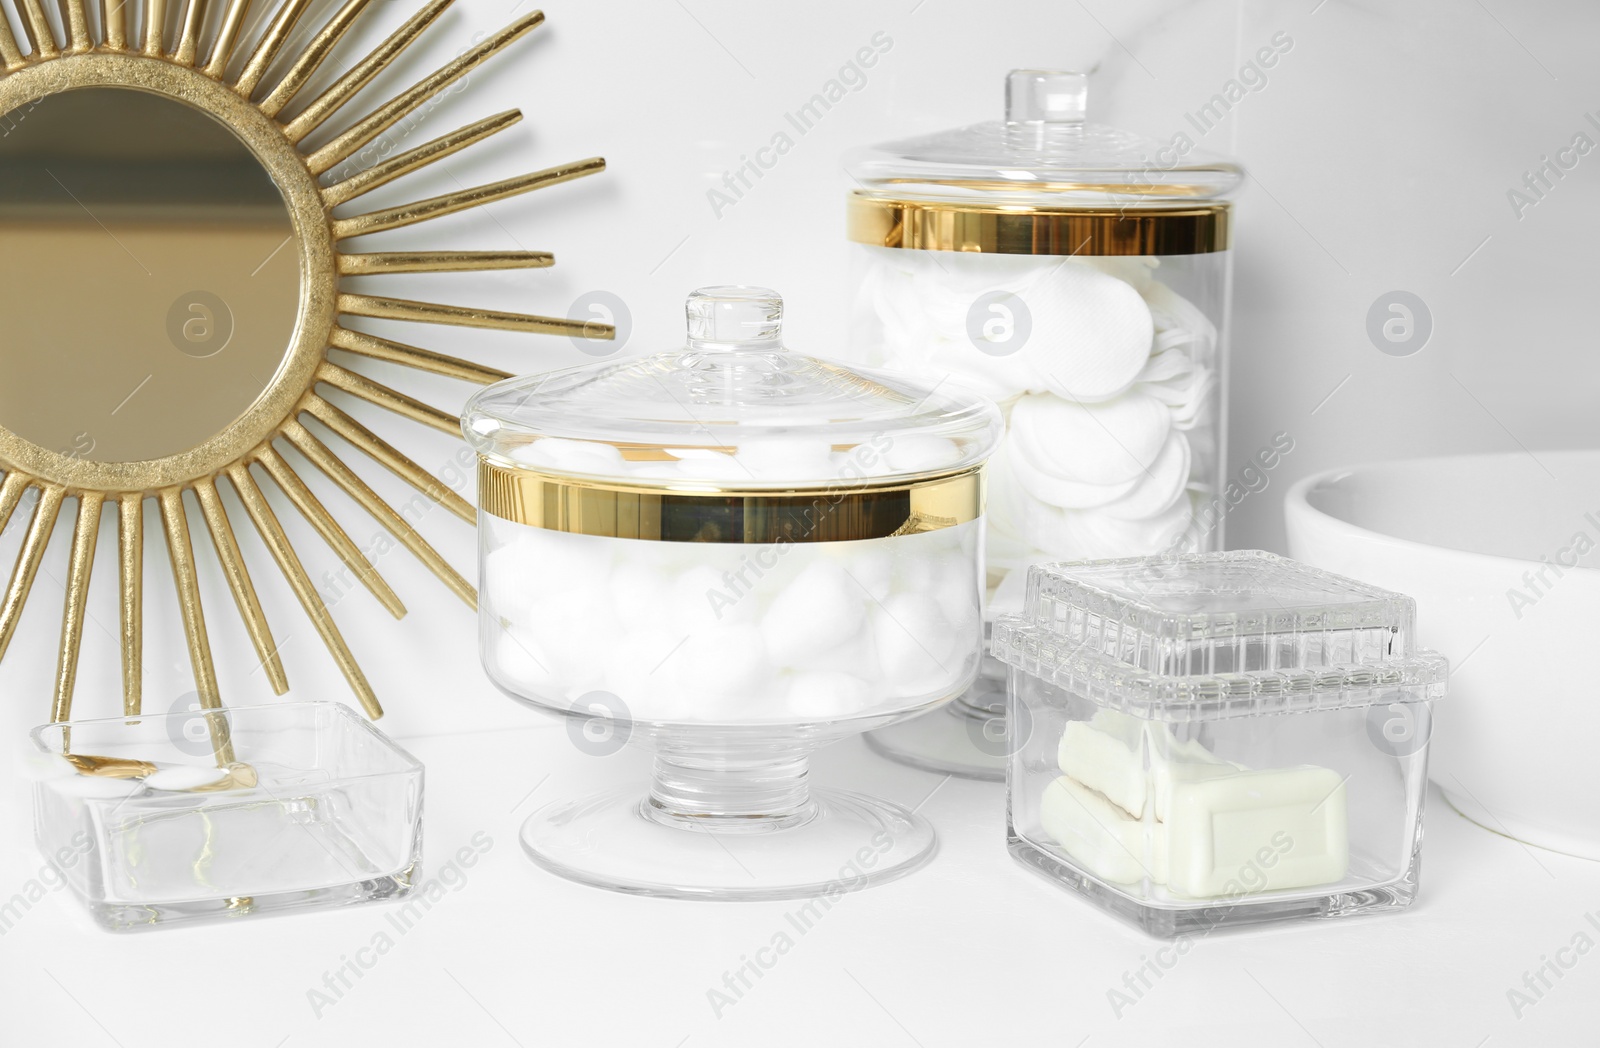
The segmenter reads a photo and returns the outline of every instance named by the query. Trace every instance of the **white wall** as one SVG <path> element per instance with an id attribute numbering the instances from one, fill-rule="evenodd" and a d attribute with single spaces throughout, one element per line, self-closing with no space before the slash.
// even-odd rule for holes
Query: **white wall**
<path id="1" fill-rule="evenodd" d="M 1238 2 L 1154 3 L 916 0 L 787 4 L 708 0 L 551 2 L 547 25 L 504 60 L 475 74 L 403 138 L 405 148 L 503 108 L 522 107 L 529 119 L 492 142 L 368 198 L 374 208 L 599 153 L 612 163 L 608 175 L 383 237 L 382 245 L 553 249 L 560 263 L 554 271 L 397 279 L 383 286 L 403 295 L 554 314 L 593 290 L 618 295 L 633 315 L 628 354 L 676 344 L 685 292 L 708 282 L 768 283 L 788 297 L 791 344 L 823 355 L 843 349 L 846 284 L 841 153 L 852 146 L 999 117 L 1003 74 L 1012 67 L 1093 68 L 1091 117 L 1167 139 L 1277 31 L 1289 32 L 1294 48 L 1200 145 L 1239 156 L 1254 176 L 1239 196 L 1230 461 L 1240 465 L 1279 430 L 1293 434 L 1297 448 L 1230 522 L 1230 545 L 1282 548 L 1280 497 L 1293 478 L 1330 465 L 1407 454 L 1599 444 L 1593 298 L 1599 154 L 1585 158 L 1538 203 L 1517 214 L 1506 193 L 1582 131 L 1599 144 L 1600 74 L 1589 52 L 1600 28 L 1600 7 L 1572 2 Z M 402 550 L 380 563 L 413 614 L 396 624 L 362 591 L 339 600 L 334 613 L 392 713 L 385 726 L 399 734 L 526 723 L 529 717 L 486 684 L 476 662 L 473 617 Z M 62 529 L 0 676 L 0 717 L 13 730 L 46 719 L 69 535 Z M 718 217 L 706 194 L 880 31 L 893 42 L 866 79 L 739 202 Z M 298 697 L 343 696 L 343 683 L 247 525 L 240 529 Z M 392 337 L 523 372 L 591 359 L 563 339 L 374 324 Z M 147 565 L 148 708 L 163 709 L 192 687 L 163 552 L 152 542 Z M 101 544 L 77 705 L 81 716 L 118 711 L 114 542 Z M 460 0 L 422 47 L 372 91 L 374 101 L 529 8 L 528 0 Z M 225 694 L 233 704 L 269 699 L 219 573 L 208 566 L 202 582 Z M 1369 306 L 1395 289 L 1420 295 L 1433 316 L 1433 337 L 1421 352 L 1399 357 L 1378 352 L 1366 333 Z M 360 409 L 355 412 L 431 468 L 444 470 L 456 449 L 445 437 Z M 361 365 L 384 381 L 454 410 L 470 391 L 456 383 Z M 382 2 L 339 56 L 346 64 L 411 13 L 411 0 Z M 469 574 L 475 549 L 469 529 L 440 510 L 422 529 Z M 284 515 L 315 578 L 335 566 L 310 529 Z M 371 545 L 378 528 L 327 486 L 321 488 L 360 544 Z M 405 488 L 358 462 L 378 488 L 403 503 Z M 21 536 L 15 524 L 0 545 L 0 562 L 8 565 Z"/>

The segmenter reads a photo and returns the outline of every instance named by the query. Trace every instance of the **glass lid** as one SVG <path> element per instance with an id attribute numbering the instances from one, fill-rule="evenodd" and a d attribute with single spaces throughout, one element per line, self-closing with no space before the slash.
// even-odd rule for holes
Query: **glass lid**
<path id="1" fill-rule="evenodd" d="M 1122 207 L 1169 206 L 1220 199 L 1238 188 L 1244 171 L 1233 161 L 1198 151 L 1186 133 L 1164 142 L 1087 120 L 1087 74 L 1016 69 L 1007 78 L 1005 119 L 858 150 L 846 157 L 846 166 L 866 195 L 895 199 L 1070 207 L 1114 204 Z"/>
<path id="2" fill-rule="evenodd" d="M 464 435 L 489 462 L 538 472 L 650 487 L 680 489 L 697 487 L 769 489 L 878 478 L 886 481 L 956 472 L 981 464 L 996 443 L 1002 425 L 998 409 L 986 399 L 946 383 L 931 385 L 894 373 L 854 369 L 786 350 L 782 342 L 782 299 L 775 291 L 733 286 L 699 289 L 687 299 L 688 341 L 683 348 L 637 359 L 584 366 L 503 381 L 476 394 L 463 414 Z"/>

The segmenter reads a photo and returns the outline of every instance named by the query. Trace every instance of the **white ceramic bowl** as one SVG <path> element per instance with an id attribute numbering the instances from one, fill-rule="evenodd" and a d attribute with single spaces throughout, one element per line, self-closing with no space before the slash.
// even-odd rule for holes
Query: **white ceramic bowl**
<path id="1" fill-rule="evenodd" d="M 1418 603 L 1420 641 L 1451 658 L 1451 694 L 1437 707 L 1429 772 L 1454 807 L 1479 824 L 1528 843 L 1600 860 L 1600 527 L 1600 448 L 1596 450 L 1475 455 L 1395 461 L 1321 473 L 1297 483 L 1285 499 L 1290 554 L 1301 561 L 1412 595 Z"/>

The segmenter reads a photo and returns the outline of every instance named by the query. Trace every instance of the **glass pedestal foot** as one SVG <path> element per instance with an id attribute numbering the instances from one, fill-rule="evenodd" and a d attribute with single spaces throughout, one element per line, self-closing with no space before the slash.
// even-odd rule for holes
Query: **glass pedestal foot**
<path id="1" fill-rule="evenodd" d="M 1005 781 L 1008 752 L 1006 733 L 1004 681 L 983 674 L 968 692 L 938 710 L 867 733 L 865 738 L 871 749 L 897 762 L 930 771 L 986 781 Z M 985 655 L 985 671 L 992 659 Z"/>
<path id="2" fill-rule="evenodd" d="M 805 755 L 769 751 L 657 754 L 653 786 L 644 797 L 636 790 L 555 803 L 535 812 L 523 825 L 520 842 L 533 861 L 560 876 L 601 888 L 634 894 L 704 899 L 782 899 L 846 893 L 903 876 L 929 861 L 936 850 L 936 835 L 928 822 L 900 805 L 850 792 L 809 788 Z"/>

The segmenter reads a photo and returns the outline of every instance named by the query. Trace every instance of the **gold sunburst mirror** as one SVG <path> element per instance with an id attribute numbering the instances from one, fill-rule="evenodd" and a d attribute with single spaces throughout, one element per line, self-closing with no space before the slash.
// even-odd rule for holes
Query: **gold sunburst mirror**
<path id="1" fill-rule="evenodd" d="M 222 708 L 199 592 L 186 493 L 191 492 L 265 674 L 277 694 L 288 690 L 285 672 L 218 487 L 230 486 L 361 703 L 374 718 L 382 710 L 264 493 L 274 485 L 388 609 L 404 613 L 394 593 L 281 452 L 290 446 L 370 514 L 462 600 L 475 606 L 476 590 L 309 427 L 307 416 L 469 523 L 475 515 L 469 503 L 318 392 L 332 388 L 459 437 L 459 419 L 330 361 L 329 348 L 471 382 L 498 381 L 502 372 L 351 329 L 347 316 L 610 339 L 607 325 L 346 292 L 341 276 L 537 268 L 553 263 L 546 252 L 425 251 L 358 253 L 340 249 L 351 238 L 398 229 L 604 170 L 598 158 L 364 214 L 357 199 L 520 121 L 520 112 L 500 113 L 361 170 L 347 170 L 359 150 L 544 21 L 539 11 L 523 17 L 373 109 L 349 104 L 443 14 L 453 0 L 433 0 L 336 80 L 316 75 L 372 3 L 344 0 L 298 50 L 288 48 L 313 0 L 239 0 L 14 0 L 20 40 L 0 6 L 0 503 L 1 530 L 34 488 L 32 513 L 0 605 L 0 658 L 9 645 L 51 536 L 64 516 L 74 520 L 51 718 L 69 719 L 89 585 L 104 510 L 114 505 L 120 568 L 122 688 L 125 714 L 141 712 L 144 500 L 157 500 L 200 706 Z"/>

